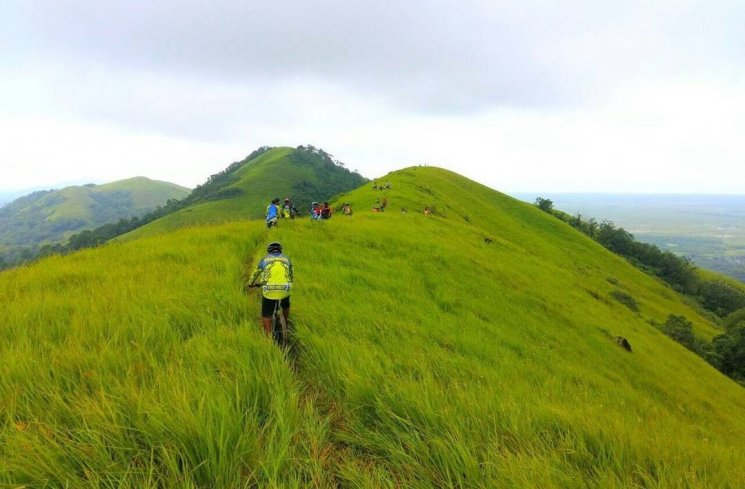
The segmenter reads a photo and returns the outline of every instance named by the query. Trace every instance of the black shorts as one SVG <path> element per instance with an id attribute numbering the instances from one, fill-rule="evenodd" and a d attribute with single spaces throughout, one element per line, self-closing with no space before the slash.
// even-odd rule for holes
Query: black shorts
<path id="1" fill-rule="evenodd" d="M 262 296 L 262 318 L 271 318 L 273 314 L 275 308 L 275 304 L 279 301 L 282 309 L 290 308 L 290 300 L 289 296 L 283 299 L 279 300 L 268 299 Z"/>

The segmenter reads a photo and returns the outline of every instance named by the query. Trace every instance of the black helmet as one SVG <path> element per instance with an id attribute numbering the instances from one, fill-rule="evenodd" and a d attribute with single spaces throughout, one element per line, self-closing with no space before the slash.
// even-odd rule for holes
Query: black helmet
<path id="1" fill-rule="evenodd" d="M 267 252 L 270 253 L 281 253 L 282 251 L 282 245 L 278 242 L 271 242 L 267 247 Z"/>
<path id="2" fill-rule="evenodd" d="M 275 197 L 272 201 L 272 203 L 279 203 L 280 201 L 279 197 Z"/>

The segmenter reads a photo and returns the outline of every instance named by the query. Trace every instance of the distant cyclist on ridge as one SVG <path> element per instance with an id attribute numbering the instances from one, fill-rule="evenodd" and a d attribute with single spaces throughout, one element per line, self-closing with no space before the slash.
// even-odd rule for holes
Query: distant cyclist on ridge
<path id="1" fill-rule="evenodd" d="M 267 247 L 268 254 L 260 260 L 249 281 L 249 285 L 255 284 L 257 279 L 261 275 L 262 297 L 262 320 L 264 329 L 267 335 L 272 336 L 271 325 L 272 317 L 278 301 L 286 322 L 289 318 L 290 310 L 290 292 L 293 280 L 293 268 L 290 258 L 282 254 L 282 245 L 277 242 L 272 242 Z"/>

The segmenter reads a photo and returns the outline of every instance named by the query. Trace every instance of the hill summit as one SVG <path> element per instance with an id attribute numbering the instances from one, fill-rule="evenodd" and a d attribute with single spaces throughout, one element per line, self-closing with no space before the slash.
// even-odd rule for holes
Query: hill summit
<path id="1" fill-rule="evenodd" d="M 67 187 L 57 190 L 38 191 L 19 198 L 0 208 L 0 253 L 4 250 L 11 253 L 21 247 L 35 247 L 41 244 L 63 243 L 71 235 L 86 229 L 90 229 L 125 218 L 143 214 L 163 205 L 168 201 L 180 199 L 188 195 L 189 189 L 167 182 L 153 180 L 143 177 L 136 177 L 99 185 L 91 184 Z"/>
<path id="2" fill-rule="evenodd" d="M 151 228 L 151 234 L 0 273 L 0 399 L 0 481 L 7 484 L 85 487 L 588 487 L 690 487 L 737 488 L 745 486 L 745 390 L 662 333 L 656 325 L 672 314 L 688 318 L 701 338 L 718 334 L 720 326 L 665 284 L 645 274 L 564 223 L 536 208 L 445 170 L 414 166 L 365 184 L 332 201 L 333 208 L 348 201 L 355 212 L 322 221 L 296 218 L 268 231 L 261 220 L 242 220 L 168 230 Z M 280 241 L 296 266 L 292 298 L 293 348 L 283 353 L 258 327 L 258 297 L 244 294 L 244 279 L 271 241 Z M 620 347 L 616 337 L 625 337 L 632 351 Z"/>
<path id="3" fill-rule="evenodd" d="M 211 176 L 205 184 L 198 186 L 188 197 L 173 205 L 172 212 L 165 208 L 167 215 L 131 233 L 127 237 L 148 235 L 183 226 L 204 223 L 224 222 L 228 220 L 263 217 L 267 204 L 275 197 L 292 199 L 295 205 L 302 213 L 306 213 L 312 202 L 329 200 L 334 196 L 358 187 L 368 180 L 356 172 L 351 171 L 324 150 L 308 145 L 295 148 L 285 147 L 261 147 L 241 161 L 233 163 L 220 173 Z"/>

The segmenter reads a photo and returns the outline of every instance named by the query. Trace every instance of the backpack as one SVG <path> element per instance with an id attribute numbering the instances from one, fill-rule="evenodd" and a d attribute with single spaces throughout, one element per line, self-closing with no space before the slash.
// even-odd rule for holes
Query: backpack
<path id="1" fill-rule="evenodd" d="M 331 210 L 330 207 L 324 207 L 321 211 L 321 217 L 325 219 L 326 219 L 330 218 L 331 214 Z"/>
<path id="2" fill-rule="evenodd" d="M 277 256 L 268 255 L 263 261 L 263 267 L 262 279 L 264 283 L 263 289 L 265 297 L 274 299 L 286 297 L 289 293 L 291 287 L 292 279 L 291 263 L 288 258 L 281 255 Z"/>

